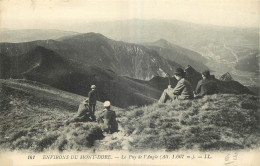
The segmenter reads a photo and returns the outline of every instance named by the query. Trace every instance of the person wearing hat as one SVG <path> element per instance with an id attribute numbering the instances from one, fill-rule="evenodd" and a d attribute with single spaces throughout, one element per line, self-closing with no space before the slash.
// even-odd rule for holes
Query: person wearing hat
<path id="1" fill-rule="evenodd" d="M 95 122 L 96 119 L 95 114 L 95 110 L 97 98 L 96 86 L 95 85 L 91 85 L 91 90 L 88 94 L 89 100 L 89 105 L 91 113 L 92 118 Z"/>
<path id="2" fill-rule="evenodd" d="M 106 132 L 112 134 L 113 132 L 117 132 L 118 130 L 118 124 L 116 120 L 116 114 L 114 110 L 113 112 L 110 108 L 111 103 L 109 101 L 105 101 L 104 104 L 105 109 L 103 111 L 100 115 L 99 118 L 98 122 L 101 123 L 103 123 L 103 125 L 102 129 Z"/>
<path id="3" fill-rule="evenodd" d="M 94 120 L 89 117 L 91 117 L 91 113 L 89 109 L 88 100 L 89 99 L 85 99 L 80 103 L 77 114 L 70 120 L 69 119 L 66 123 L 67 125 L 72 122 L 85 122 L 92 121 Z"/>
<path id="4" fill-rule="evenodd" d="M 178 82 L 177 83 L 177 84 L 173 90 L 173 93 L 175 97 L 173 98 L 178 99 L 191 99 L 193 98 L 193 94 L 190 82 L 185 78 L 185 73 L 183 69 L 181 68 L 177 68 L 174 74 L 174 76 Z"/>
<path id="5" fill-rule="evenodd" d="M 217 84 L 215 80 L 210 79 L 210 71 L 207 70 L 201 73 L 202 77 L 202 80 L 199 81 L 194 92 L 194 97 L 196 98 L 200 98 L 206 95 L 208 95 L 217 94 L 218 92 Z"/>

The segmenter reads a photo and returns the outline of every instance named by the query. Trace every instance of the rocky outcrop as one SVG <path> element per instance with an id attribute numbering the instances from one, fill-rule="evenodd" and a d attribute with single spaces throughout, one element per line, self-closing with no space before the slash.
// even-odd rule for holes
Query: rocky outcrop
<path id="1" fill-rule="evenodd" d="M 226 80 L 216 79 L 214 75 L 211 75 L 210 78 L 211 79 L 215 81 L 216 81 L 219 93 L 239 94 L 254 94 L 249 89 L 240 83 L 236 81 L 227 79 L 231 77 L 228 77 Z M 155 88 L 162 90 L 166 88 L 168 88 L 167 87 L 169 83 L 169 78 L 170 80 L 170 85 L 171 83 L 172 87 L 175 87 L 177 83 L 177 80 L 173 77 L 165 78 L 159 77 L 155 77 L 149 81 L 149 85 Z M 191 66 L 187 66 L 185 69 L 186 77 L 190 82 L 192 86 L 192 88 L 194 91 L 197 85 L 198 81 L 202 79 L 201 73 L 197 71 Z M 227 76 L 229 76 L 230 75 L 228 73 Z"/>
<path id="2" fill-rule="evenodd" d="M 219 80 L 224 81 L 232 81 L 233 79 L 230 73 L 228 72 L 224 74 L 219 78 Z"/>

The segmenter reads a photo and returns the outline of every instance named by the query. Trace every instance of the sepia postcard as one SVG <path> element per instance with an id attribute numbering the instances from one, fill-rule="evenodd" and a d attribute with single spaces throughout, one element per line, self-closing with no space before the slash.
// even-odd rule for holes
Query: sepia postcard
<path id="1" fill-rule="evenodd" d="M 187 166 L 200 165 L 223 166 L 256 166 L 260 164 L 260 98 L 259 59 L 259 0 L 0 0 L 0 166 L 40 166 L 131 165 L 170 165 Z"/>

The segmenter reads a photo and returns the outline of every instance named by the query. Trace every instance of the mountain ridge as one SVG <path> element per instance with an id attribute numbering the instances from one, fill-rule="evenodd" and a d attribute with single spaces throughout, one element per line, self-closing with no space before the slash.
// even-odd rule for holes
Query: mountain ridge
<path id="1" fill-rule="evenodd" d="M 62 41 L 49 40 L 45 41 L 44 40 L 25 43 L 14 44 L 10 43 L 0 43 L 0 50 L 1 65 L 0 78 L 22 78 L 40 82 L 54 87 L 63 90 L 81 95 L 87 96 L 90 89 L 90 85 L 95 84 L 99 89 L 100 101 L 111 100 L 116 106 L 125 107 L 133 105 L 139 106 L 152 103 L 158 100 L 161 94 L 163 89 L 167 88 L 169 81 L 174 88 L 177 82 L 176 78 L 164 78 L 159 76 L 172 76 L 175 70 L 173 67 L 182 67 L 170 61 L 166 63 L 166 60 L 160 57 L 156 51 L 145 47 L 145 46 L 123 42 L 118 42 L 110 39 L 101 34 L 89 33 L 91 34 L 77 35 Z M 216 80 L 220 89 L 220 93 L 252 94 L 247 88 L 235 81 L 226 81 Z M 193 67 L 189 66 L 185 70 L 187 73 L 187 78 L 191 83 L 194 90 L 201 77 L 201 73 L 196 71 Z M 122 69 L 117 64 L 120 62 L 125 62 L 121 65 L 125 70 L 118 74 L 118 71 Z M 95 48 L 101 48 L 102 52 L 98 55 Z M 103 61 L 109 63 L 99 65 Z M 113 67 L 109 67 L 109 65 L 117 68 L 116 72 Z M 134 74 L 124 75 L 125 72 Z M 150 67 L 150 64 L 154 65 L 154 68 Z M 130 69 L 138 67 L 138 69 L 130 70 Z M 140 76 L 142 80 L 136 79 Z M 162 72 L 159 74 L 154 74 L 158 72 Z M 114 61 L 118 62 L 112 64 Z M 83 48 L 81 51 L 79 48 Z"/>
<path id="2" fill-rule="evenodd" d="M 176 45 L 164 39 L 161 39 L 154 42 L 150 42 L 142 44 L 149 48 L 156 50 L 160 55 L 166 59 L 176 62 L 184 67 L 190 65 L 194 67 L 197 70 L 201 72 L 209 69 L 205 64 L 207 61 L 208 60 L 199 54 L 191 50 L 186 49 Z"/>
<path id="3" fill-rule="evenodd" d="M 22 29 L 16 30 L 4 29 L 0 29 L 0 36 L 1 34 L 0 42 L 6 42 L 13 43 L 26 42 L 38 40 L 44 40 L 60 38 L 65 36 L 69 36 L 75 34 L 77 34 L 77 32 L 69 31 L 54 29 Z"/>
<path id="4" fill-rule="evenodd" d="M 75 35 L 71 37 L 64 39 L 60 41 L 50 40 L 42 40 L 31 42 L 13 44 L 9 43 L 0 43 L 0 53 L 5 54 L 11 56 L 17 56 L 25 53 L 37 46 L 41 46 L 54 51 L 58 53 L 67 59 L 80 62 L 86 65 L 94 65 L 99 66 L 105 68 L 109 68 L 114 71 L 121 75 L 129 76 L 135 78 L 149 80 L 155 75 L 163 76 L 167 73 L 173 74 L 175 68 L 182 66 L 174 62 L 167 60 L 160 56 L 156 51 L 147 48 L 141 45 L 123 42 L 114 41 L 100 34 L 92 33 L 85 34 Z"/>

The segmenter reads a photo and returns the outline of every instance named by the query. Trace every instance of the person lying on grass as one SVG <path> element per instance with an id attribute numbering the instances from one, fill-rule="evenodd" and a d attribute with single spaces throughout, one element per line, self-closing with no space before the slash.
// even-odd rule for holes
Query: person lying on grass
<path id="1" fill-rule="evenodd" d="M 99 116 L 98 120 L 98 124 L 99 123 L 103 124 L 102 129 L 104 131 L 110 134 L 111 134 L 118 131 L 118 124 L 116 120 L 116 115 L 114 110 L 113 112 L 110 108 L 111 103 L 109 101 L 105 101 L 104 104 L 105 109 L 103 111 Z"/>
<path id="2" fill-rule="evenodd" d="M 91 117 L 91 112 L 89 108 L 88 99 L 85 99 L 81 102 L 83 103 L 80 103 L 77 114 L 69 120 L 66 122 L 66 126 L 67 125 L 73 122 L 85 122 L 94 121 L 94 119 L 91 119 L 92 115 Z"/>

